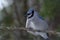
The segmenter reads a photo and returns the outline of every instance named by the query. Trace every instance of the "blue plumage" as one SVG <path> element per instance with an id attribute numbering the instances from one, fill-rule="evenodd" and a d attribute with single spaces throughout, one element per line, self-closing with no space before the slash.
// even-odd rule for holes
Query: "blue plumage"
<path id="1" fill-rule="evenodd" d="M 33 9 L 35 8 L 30 8 L 27 13 L 27 17 L 26 24 L 26 28 L 29 28 L 35 30 L 44 30 L 44 31 L 48 30 L 48 25 L 46 21 L 45 22 L 42 16 L 39 16 L 38 12 Z M 36 36 L 40 35 L 40 36 L 44 38 L 44 40 L 49 40 L 49 38 L 47 34 L 48 33 L 42 32 L 37 32 L 29 31 L 30 30 L 26 31 Z"/>

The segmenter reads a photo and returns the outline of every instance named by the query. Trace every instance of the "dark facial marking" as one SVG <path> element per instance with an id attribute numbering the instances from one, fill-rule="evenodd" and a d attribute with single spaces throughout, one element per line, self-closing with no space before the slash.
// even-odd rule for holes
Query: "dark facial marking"
<path id="1" fill-rule="evenodd" d="M 27 18 L 29 18 L 33 17 L 34 13 L 34 9 L 32 12 L 32 15 L 29 17 Z"/>
<path id="2" fill-rule="evenodd" d="M 26 14 L 29 15 L 30 15 L 30 13 Z"/>

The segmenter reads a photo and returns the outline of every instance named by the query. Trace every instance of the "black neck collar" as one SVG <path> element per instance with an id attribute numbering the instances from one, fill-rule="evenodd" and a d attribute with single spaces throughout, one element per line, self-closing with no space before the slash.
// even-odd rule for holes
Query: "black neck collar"
<path id="1" fill-rule="evenodd" d="M 29 17 L 27 18 L 32 18 L 34 15 L 34 9 L 32 12 L 32 15 Z"/>

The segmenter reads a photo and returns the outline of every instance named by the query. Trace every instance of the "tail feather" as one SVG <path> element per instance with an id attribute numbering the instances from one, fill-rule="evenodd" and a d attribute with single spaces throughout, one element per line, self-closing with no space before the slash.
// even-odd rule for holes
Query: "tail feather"
<path id="1" fill-rule="evenodd" d="M 41 32 L 39 33 L 41 37 L 45 40 L 50 40 L 49 35 L 48 34 L 44 32 Z"/>
<path id="2" fill-rule="evenodd" d="M 42 35 L 43 40 L 50 40 L 49 34 L 48 33 L 44 33 L 45 36 L 43 37 Z"/>
<path id="3" fill-rule="evenodd" d="M 49 38 L 48 37 L 47 33 L 41 32 L 40 31 L 40 36 L 44 38 L 45 39 Z"/>

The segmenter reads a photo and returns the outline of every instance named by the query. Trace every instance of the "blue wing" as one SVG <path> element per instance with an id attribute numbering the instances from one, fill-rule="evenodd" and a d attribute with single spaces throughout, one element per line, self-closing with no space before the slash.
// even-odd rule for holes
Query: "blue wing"
<path id="1" fill-rule="evenodd" d="M 43 20 L 45 19 L 41 16 L 38 17 Z"/>
<path id="2" fill-rule="evenodd" d="M 44 18 L 38 14 L 38 17 L 43 20 L 44 20 Z"/>

